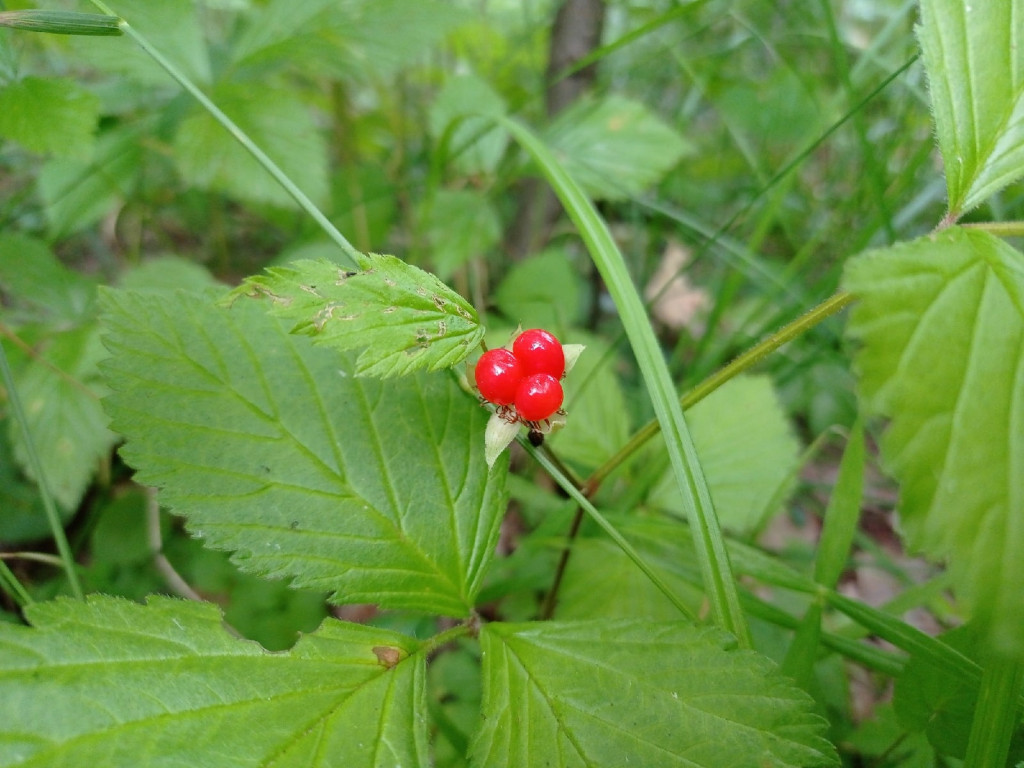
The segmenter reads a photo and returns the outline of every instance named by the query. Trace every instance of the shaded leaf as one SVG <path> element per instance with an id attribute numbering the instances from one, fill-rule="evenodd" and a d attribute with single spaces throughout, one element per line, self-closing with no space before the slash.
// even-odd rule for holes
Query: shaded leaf
<path id="1" fill-rule="evenodd" d="M 471 305 L 434 276 L 391 256 L 371 254 L 359 256 L 361 272 L 350 272 L 329 261 L 297 261 L 287 266 L 268 269 L 266 274 L 249 278 L 232 295 L 267 296 L 273 301 L 273 314 L 297 322 L 292 332 L 312 335 L 315 342 L 341 350 L 363 349 L 356 363 L 356 374 L 384 377 L 408 374 L 421 369 L 435 370 L 456 365 L 476 349 L 485 331 Z"/>
<path id="2" fill-rule="evenodd" d="M 1019 2 L 965 2 L 961 0 L 924 0 L 921 4 L 921 23 L 918 32 L 927 71 L 939 145 L 945 166 L 949 210 L 955 217 L 976 206 L 1024 174 L 1024 23 Z"/>
<path id="3" fill-rule="evenodd" d="M 568 174 L 578 182 L 589 195 L 599 199 L 618 200 L 639 194 L 655 183 L 686 154 L 691 151 L 690 145 L 674 130 L 642 104 L 617 95 L 610 95 L 599 101 L 582 99 L 559 115 L 545 134 L 547 142 L 560 158 Z"/>
<path id="4" fill-rule="evenodd" d="M 214 102 L 314 201 L 322 202 L 328 199 L 329 193 L 327 145 L 311 115 L 307 104 L 293 91 L 279 86 L 270 87 L 265 83 L 238 82 L 219 84 L 210 95 Z M 293 199 L 249 153 L 246 149 L 207 112 L 197 106 L 179 128 L 175 141 L 175 160 L 187 183 L 206 189 L 216 190 L 248 201 L 293 207 L 297 205 Z M 254 87 L 259 96 L 254 99 Z"/>
<path id="5" fill-rule="evenodd" d="M 987 233 L 954 228 L 912 242 L 863 254 L 848 263 L 844 286 L 858 297 L 847 332 L 862 345 L 856 359 L 864 401 L 869 411 L 892 419 L 881 441 L 884 463 L 901 485 L 899 508 L 902 527 L 910 545 L 936 558 L 948 558 L 958 590 L 1006 651 L 1024 654 L 1019 618 L 1024 612 L 1024 527 L 1019 524 L 1019 513 L 1024 506 L 1024 262 L 1019 252 Z"/>
<path id="6" fill-rule="evenodd" d="M 449 78 L 431 106 L 429 117 L 429 129 L 435 139 L 441 139 L 451 128 L 451 133 L 447 137 L 447 150 L 456 169 L 465 174 L 494 173 L 507 146 L 509 138 L 506 131 L 485 118 L 469 115 L 506 114 L 505 102 L 490 86 L 487 82 L 474 75 L 464 75 Z"/>
<path id="7" fill-rule="evenodd" d="M 32 628 L 0 624 L 0 764 L 30 768 L 215 765 L 219 768 L 366 766 L 427 764 L 425 723 L 419 713 L 424 705 L 424 660 L 414 640 L 390 631 L 329 620 L 286 653 L 269 653 L 252 642 L 239 640 L 226 633 L 219 612 L 213 605 L 152 596 L 145 607 L 119 598 L 92 596 L 86 604 L 65 599 L 26 608 Z M 401 660 L 389 668 L 378 661 L 374 648 L 392 649 Z"/>
<path id="8" fill-rule="evenodd" d="M 189 0 L 105 0 L 106 5 L 139 32 L 193 82 L 210 83 L 212 78 L 210 59 L 195 4 Z M 75 37 L 70 39 L 70 46 L 76 58 L 89 62 L 104 71 L 122 75 L 136 82 L 177 90 L 177 86 L 164 69 L 128 36 L 98 41 Z"/>
<path id="9" fill-rule="evenodd" d="M 771 505 L 782 503 L 793 484 L 793 474 L 799 460 L 799 445 L 780 405 L 769 378 L 765 376 L 743 376 L 735 378 L 687 411 L 687 418 L 722 526 L 737 533 L 747 533 L 755 529 L 772 510 Z M 671 472 L 666 472 L 652 493 L 650 502 L 661 508 L 682 514 L 681 503 Z"/>
<path id="10" fill-rule="evenodd" d="M 99 115 L 99 99 L 70 79 L 27 77 L 0 88 L 0 136 L 14 140 L 33 152 L 81 159 L 89 156 Z"/>
<path id="11" fill-rule="evenodd" d="M 104 355 L 96 325 L 92 323 L 46 338 L 41 356 L 27 360 L 14 371 L 15 384 L 22 399 L 34 445 L 45 471 L 47 486 L 63 510 L 75 510 L 102 462 L 118 439 L 107 427 L 107 419 L 99 401 L 104 391 L 96 365 Z M 15 457 L 25 474 L 35 480 L 21 428 L 12 420 L 9 427 Z"/>
<path id="12" fill-rule="evenodd" d="M 514 264 L 495 291 L 492 299 L 511 325 L 520 325 L 525 328 L 544 327 L 560 337 L 582 319 L 584 299 L 580 272 L 563 249 L 551 248 Z"/>
<path id="13" fill-rule="evenodd" d="M 127 437 L 122 456 L 137 469 L 137 480 L 161 488 L 161 501 L 189 519 L 189 529 L 209 546 L 234 551 L 234 560 L 246 571 L 292 579 L 296 586 L 335 591 L 334 600 L 463 616 L 469 614 L 485 568 L 493 555 L 503 503 L 504 461 L 488 474 L 483 455 L 483 432 L 487 414 L 448 377 L 423 375 L 386 383 L 352 376 L 353 361 L 289 333 L 253 302 L 241 302 L 227 311 L 196 297 L 106 291 L 108 344 L 113 355 L 103 368 L 115 393 L 106 401 L 115 428 Z"/>
<path id="14" fill-rule="evenodd" d="M 768 765 L 805 768 L 838 765 L 837 753 L 823 737 L 825 722 L 812 712 L 812 700 L 783 677 L 766 658 L 749 651 L 738 651 L 725 633 L 680 622 L 604 621 L 485 625 L 481 632 L 484 683 L 482 724 L 472 746 L 472 764 L 491 768 L 545 764 L 590 767 L 631 765 L 684 766 Z"/>
<path id="15" fill-rule="evenodd" d="M 430 260 L 432 267 L 439 277 L 446 280 L 459 268 L 475 257 L 486 257 L 494 250 L 501 238 L 501 222 L 493 205 L 481 194 L 466 190 L 439 190 L 424 201 L 419 212 L 421 224 L 431 249 Z"/>

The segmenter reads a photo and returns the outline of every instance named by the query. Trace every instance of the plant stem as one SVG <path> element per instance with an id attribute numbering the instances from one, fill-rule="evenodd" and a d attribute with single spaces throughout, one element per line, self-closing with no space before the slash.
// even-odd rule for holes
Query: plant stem
<path id="1" fill-rule="evenodd" d="M 563 475 L 548 456 L 534 448 L 526 439 L 520 438 L 520 443 L 524 448 L 549 474 L 556 482 L 608 535 L 680 612 L 692 620 L 696 620 L 696 616 L 668 586 L 661 578 L 643 559 L 635 549 L 564 474 Z"/>
<path id="2" fill-rule="evenodd" d="M 575 513 L 555 571 L 555 575 L 540 614 L 540 618 L 544 620 L 552 619 L 557 603 L 557 597 L 572 550 L 572 545 L 579 532 L 584 513 L 583 507 L 578 507 Z"/>
<path id="3" fill-rule="evenodd" d="M 0 557 L 0 582 L 19 605 L 22 608 L 33 603 L 33 599 L 4 561 Z"/>
<path id="4" fill-rule="evenodd" d="M 1020 660 L 1004 656 L 993 655 L 983 669 L 980 688 L 963 768 L 1001 768 L 1005 765 L 1011 739 L 1019 721 L 1018 700 L 1024 689 L 1024 664 Z"/>
<path id="5" fill-rule="evenodd" d="M 310 215 L 333 242 L 337 244 L 345 255 L 351 266 L 358 267 L 359 252 L 340 232 L 306 195 L 248 136 L 241 128 L 224 113 L 179 69 L 125 20 L 121 19 L 119 26 L 146 53 L 152 58 L 200 104 L 217 122 L 221 124 L 238 143 L 247 150 L 268 173 L 275 179 L 306 213 Z M 101 0 L 90 0 L 101 11 L 112 16 L 118 16 Z"/>
<path id="6" fill-rule="evenodd" d="M 751 647 L 751 639 L 739 598 L 720 525 L 714 510 L 712 499 L 667 366 L 645 309 L 623 259 L 606 224 L 579 186 L 557 161 L 550 149 L 522 124 L 506 118 L 496 118 L 532 157 L 551 185 L 577 229 L 617 308 L 662 430 L 676 481 L 689 517 L 705 589 L 715 623 L 735 636 L 741 647 Z M 586 500 L 574 487 L 573 493 Z"/>
<path id="7" fill-rule="evenodd" d="M 751 368 L 787 342 L 794 339 L 852 303 L 854 296 L 845 292 L 837 292 L 814 308 L 769 336 L 702 381 L 679 400 L 682 409 L 688 409 L 702 400 L 731 379 Z M 589 477 L 583 486 L 589 496 L 616 469 L 638 451 L 643 445 L 661 430 L 659 420 L 653 420 L 635 433 L 631 439 Z"/>
<path id="8" fill-rule="evenodd" d="M 1006 222 L 975 222 L 962 224 L 962 228 L 978 229 L 1000 237 L 1017 237 L 1024 236 L 1024 221 L 1008 221 Z"/>
<path id="9" fill-rule="evenodd" d="M 83 599 L 83 593 L 75 566 L 75 562 L 62 524 L 47 482 L 43 466 L 35 447 L 28 420 L 18 393 L 2 342 L 0 342 L 0 371 L 16 421 L 20 426 L 30 467 L 35 478 L 53 537 L 55 541 L 73 595 L 79 599 Z"/>

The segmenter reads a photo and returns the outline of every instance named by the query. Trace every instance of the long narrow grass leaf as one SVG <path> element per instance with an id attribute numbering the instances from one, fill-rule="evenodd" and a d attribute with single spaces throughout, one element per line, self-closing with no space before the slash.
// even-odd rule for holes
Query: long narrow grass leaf
<path id="1" fill-rule="evenodd" d="M 749 646 L 750 640 L 720 525 L 714 510 L 709 490 L 670 375 L 642 302 L 608 228 L 579 186 L 560 165 L 551 152 L 531 131 L 517 121 L 501 118 L 501 122 L 533 158 L 545 176 L 576 226 L 617 307 L 663 432 L 674 473 L 693 529 L 697 555 L 713 617 L 718 625 L 735 635 L 742 645 Z"/>

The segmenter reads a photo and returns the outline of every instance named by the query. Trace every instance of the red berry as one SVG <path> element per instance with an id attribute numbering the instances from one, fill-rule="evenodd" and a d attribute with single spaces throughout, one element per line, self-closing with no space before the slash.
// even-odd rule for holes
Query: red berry
<path id="1" fill-rule="evenodd" d="M 475 370 L 475 382 L 482 396 L 488 401 L 497 405 L 509 405 L 514 401 L 517 390 L 525 375 L 521 362 L 505 347 L 486 351 L 477 362 Z"/>
<path id="2" fill-rule="evenodd" d="M 513 352 L 522 365 L 526 375 L 537 373 L 549 374 L 557 379 L 561 378 L 565 369 L 565 357 L 561 343 L 550 333 L 541 329 L 532 329 L 523 332 L 515 340 L 513 344 Z"/>
<path id="3" fill-rule="evenodd" d="M 514 398 L 516 410 L 521 418 L 527 421 L 538 421 L 548 418 L 558 410 L 562 404 L 564 395 L 561 385 L 557 378 L 547 373 L 536 373 L 526 377 L 519 385 Z"/>

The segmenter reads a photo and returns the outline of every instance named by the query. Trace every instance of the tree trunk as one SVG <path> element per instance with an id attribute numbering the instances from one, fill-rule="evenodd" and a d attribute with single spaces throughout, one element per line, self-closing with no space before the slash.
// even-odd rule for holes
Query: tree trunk
<path id="1" fill-rule="evenodd" d="M 600 45 L 606 8 L 604 0 L 564 0 L 557 13 L 551 33 L 546 80 L 547 84 L 546 105 L 548 117 L 552 118 L 571 104 L 593 85 L 596 75 L 596 65 L 590 65 L 562 78 L 560 75 L 588 55 Z M 521 185 L 520 204 L 514 223 L 506 236 L 506 250 L 515 259 L 520 259 L 537 250 L 548 239 L 561 211 L 560 204 L 545 182 L 531 178 Z"/>

